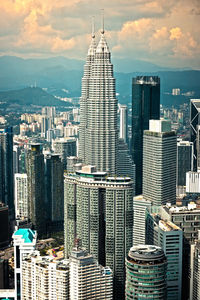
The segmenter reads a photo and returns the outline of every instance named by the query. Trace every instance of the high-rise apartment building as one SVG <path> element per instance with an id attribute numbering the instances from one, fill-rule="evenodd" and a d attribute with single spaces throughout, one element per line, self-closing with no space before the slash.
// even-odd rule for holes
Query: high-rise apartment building
<path id="1" fill-rule="evenodd" d="M 64 226 L 65 246 L 66 256 L 68 256 L 73 248 L 75 236 L 79 238 L 83 247 L 97 259 L 100 264 L 109 266 L 112 269 L 114 277 L 114 290 L 116 299 L 123 299 L 124 295 L 124 266 L 125 258 L 132 244 L 133 208 L 133 191 L 131 179 L 126 177 L 108 177 L 106 172 L 96 172 L 95 168 L 90 166 L 86 166 L 81 171 L 77 171 L 75 175 L 71 175 L 65 174 L 64 193 Z"/>
<path id="2" fill-rule="evenodd" d="M 194 147 L 194 152 L 193 167 L 193 171 L 197 171 L 197 166 L 198 156 L 197 149 L 199 149 L 199 147 L 197 137 L 199 135 L 198 130 L 199 132 L 200 118 L 200 99 L 191 99 L 190 102 L 190 141 L 193 143 Z"/>
<path id="3" fill-rule="evenodd" d="M 161 300 L 166 299 L 166 288 L 167 286 L 166 281 L 167 265 L 167 261 L 163 250 L 159 247 L 151 245 L 139 245 L 131 248 L 126 259 L 126 289 L 125 293 L 126 297 L 126 300 L 139 299 L 159 299 Z"/>
<path id="4" fill-rule="evenodd" d="M 28 217 L 32 224 L 34 229 L 37 230 L 39 236 L 45 232 L 45 222 L 46 218 L 45 205 L 45 188 L 44 165 L 44 156 L 41 149 L 41 144 L 31 144 L 31 148 L 28 152 L 26 161 L 27 169 L 27 175 L 28 197 Z"/>
<path id="5" fill-rule="evenodd" d="M 182 264 L 183 242 L 183 232 L 180 227 L 179 227 L 170 221 L 165 221 L 161 219 L 160 215 L 155 213 L 151 214 L 148 211 L 147 215 L 146 224 L 147 229 L 146 236 L 147 242 L 162 248 L 166 256 L 167 260 L 167 295 L 166 300 L 182 300 Z"/>
<path id="6" fill-rule="evenodd" d="M 175 203 L 176 199 L 176 161 L 177 143 L 175 131 L 171 131 L 171 125 L 169 121 L 161 120 L 150 120 L 150 129 L 144 131 L 143 150 L 143 195 L 146 200 L 150 200 L 153 205 L 159 206 L 168 202 Z"/>
<path id="7" fill-rule="evenodd" d="M 64 182 L 63 165 L 60 158 L 59 154 L 47 154 L 45 157 L 45 173 L 46 195 L 46 206 L 47 220 L 51 223 L 50 226 L 53 226 L 55 230 L 60 230 L 63 228 L 64 212 Z"/>
<path id="8" fill-rule="evenodd" d="M 22 298 L 22 274 L 23 276 L 22 265 L 23 261 L 25 258 L 27 256 L 33 251 L 35 250 L 37 238 L 37 233 L 34 231 L 30 229 L 25 229 L 19 228 L 21 229 L 16 230 L 13 235 L 14 249 L 14 259 L 15 279 L 15 299 L 17 300 L 21 300 Z"/>
<path id="9" fill-rule="evenodd" d="M 100 265 L 98 263 L 90 253 L 89 255 L 86 251 L 77 247 L 73 249 L 69 258 L 70 272 L 70 300 L 100 299 L 111 300 L 113 299 L 113 277 L 111 269 L 108 267 L 103 267 Z"/>
<path id="10" fill-rule="evenodd" d="M 149 129 L 149 119 L 160 119 L 160 78 L 156 76 L 138 76 L 135 78 L 133 78 L 132 85 L 132 154 L 133 160 L 136 165 L 136 195 L 142 194 L 142 189 L 143 167 L 142 163 L 143 155 L 143 131 Z"/>
<path id="11" fill-rule="evenodd" d="M 128 143 L 128 109 L 126 105 L 121 105 L 120 103 L 119 107 L 120 121 L 120 133 L 119 137 L 124 140 L 125 143 Z"/>
<path id="12" fill-rule="evenodd" d="M 177 171 L 176 182 L 177 186 L 185 186 L 186 184 L 186 172 L 191 171 L 192 171 L 193 167 L 193 143 L 192 143 L 188 141 L 178 141 L 177 146 Z"/>
<path id="13" fill-rule="evenodd" d="M 10 217 L 13 219 L 14 217 L 14 189 L 13 185 L 14 181 L 13 174 L 13 134 L 12 127 L 7 127 L 3 129 L 0 129 L 0 202 L 4 202 L 7 206 L 8 204 Z"/>
<path id="14" fill-rule="evenodd" d="M 40 256 L 39 251 L 34 251 L 22 261 L 22 268 L 21 299 L 24 300 L 46 299 L 51 300 L 59 299 L 60 300 L 69 300 L 69 260 L 57 260 L 52 257 L 46 256 Z"/>
<path id="15" fill-rule="evenodd" d="M 15 183 L 15 215 L 16 219 L 23 219 L 28 218 L 28 191 L 27 180 L 27 176 L 26 172 L 25 174 L 16 173 L 15 175 L 14 173 Z"/>
<path id="16" fill-rule="evenodd" d="M 111 55 L 106 40 L 105 41 L 104 28 L 101 31 L 101 39 L 96 47 L 95 36 L 96 35 L 92 34 L 92 41 L 88 51 L 88 54 L 84 70 L 84 75 L 82 81 L 82 92 L 80 100 L 80 131 L 79 156 L 86 164 L 95 165 L 99 171 L 105 171 L 113 175 L 117 174 L 117 158 L 118 138 L 117 115 L 117 103 L 115 87 L 115 80 L 113 76 L 113 66 L 111 63 Z"/>

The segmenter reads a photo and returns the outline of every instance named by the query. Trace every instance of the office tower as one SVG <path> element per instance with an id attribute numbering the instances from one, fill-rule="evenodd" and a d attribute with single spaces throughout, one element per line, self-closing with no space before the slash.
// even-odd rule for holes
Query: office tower
<path id="1" fill-rule="evenodd" d="M 21 299 L 24 300 L 46 299 L 51 300 L 59 299 L 60 300 L 69 300 L 69 264 L 68 260 L 56 260 L 55 258 L 46 256 L 40 256 L 39 251 L 34 251 L 22 261 L 22 295 Z"/>
<path id="2" fill-rule="evenodd" d="M 6 259 L 1 259 L 0 257 L 0 295 L 1 293 L 1 289 L 9 289 L 9 269 L 8 260 Z"/>
<path id="3" fill-rule="evenodd" d="M 199 135 L 198 130 L 198 125 L 200 125 L 200 99 L 191 99 L 190 102 L 190 141 L 193 143 L 194 147 L 194 152 L 193 167 L 193 171 L 197 171 L 197 164 L 198 158 L 197 147 L 199 150 L 199 147 L 197 139 L 197 135 Z"/>
<path id="4" fill-rule="evenodd" d="M 133 199 L 133 246 L 137 246 L 139 244 L 146 244 L 146 216 L 148 211 L 151 211 L 151 207 L 152 205 L 150 201 L 145 199 L 144 198 L 142 195 L 138 195 L 140 196 L 135 196 Z"/>
<path id="5" fill-rule="evenodd" d="M 133 78 L 132 85 L 132 154 L 133 160 L 136 165 L 136 195 L 142 194 L 142 189 L 143 167 L 142 163 L 143 155 L 143 131 L 149 129 L 149 119 L 160 119 L 160 78 L 156 76 L 138 76 L 135 78 Z"/>
<path id="6" fill-rule="evenodd" d="M 167 300 L 182 300 L 182 264 L 183 242 L 183 231 L 176 225 L 170 221 L 166 221 L 162 220 L 159 214 L 153 214 L 147 213 L 147 219 L 146 223 L 147 229 L 147 233 L 146 237 L 147 239 L 147 243 L 151 243 L 162 248 L 166 256 L 167 260 Z"/>
<path id="7" fill-rule="evenodd" d="M 183 233 L 183 246 L 182 277 L 182 300 L 188 299 L 189 295 L 189 285 L 190 267 L 191 269 L 190 262 L 190 247 L 195 241 L 198 237 L 198 230 L 200 230 L 200 211 L 194 203 L 190 203 L 187 207 L 184 206 L 180 207 L 167 205 L 161 208 L 160 213 L 162 219 L 171 221 L 176 225 L 182 229 Z"/>
<path id="8" fill-rule="evenodd" d="M 80 129 L 79 156 L 85 164 L 95 165 L 99 171 L 105 171 L 111 174 L 117 174 L 117 157 L 118 139 L 117 116 L 117 103 L 115 87 L 115 80 L 113 76 L 113 66 L 111 63 L 111 54 L 105 39 L 104 30 L 102 28 L 100 40 L 96 48 L 95 37 L 92 33 L 92 41 L 89 49 L 84 71 L 84 75 L 82 81 L 82 92 L 80 100 Z"/>
<path id="9" fill-rule="evenodd" d="M 192 143 L 188 141 L 178 141 L 177 146 L 177 166 L 176 185 L 179 186 L 185 186 L 186 184 L 186 172 L 191 171 L 193 167 L 193 143 Z"/>
<path id="10" fill-rule="evenodd" d="M 27 149 L 24 149 L 24 147 L 21 151 L 20 155 L 19 156 L 19 173 L 26 173 L 26 163 Z"/>
<path id="11" fill-rule="evenodd" d="M 45 189 L 44 166 L 44 156 L 41 150 L 41 144 L 31 144 L 31 149 L 28 151 L 27 156 L 26 165 L 27 163 L 27 175 L 28 197 L 28 217 L 32 224 L 34 229 L 37 230 L 39 236 L 45 232 L 45 221 L 46 217 L 45 206 Z"/>
<path id="12" fill-rule="evenodd" d="M 139 245 L 131 248 L 126 259 L 126 290 L 125 294 L 126 296 L 126 300 L 137 299 L 159 299 L 161 300 L 166 299 L 166 283 L 167 261 L 165 255 L 162 249 L 159 247 L 151 245 Z"/>
<path id="13" fill-rule="evenodd" d="M 14 145 L 13 148 L 13 173 L 16 174 L 14 173 L 19 173 L 19 158 L 20 154 L 21 150 L 20 152 L 20 147 L 18 145 Z"/>
<path id="14" fill-rule="evenodd" d="M 27 174 L 22 174 L 16 173 L 15 175 L 14 173 L 15 183 L 15 218 L 17 219 L 21 219 L 28 218 L 28 193 L 27 178 Z"/>
<path id="15" fill-rule="evenodd" d="M 200 192 L 200 172 L 193 172 L 191 171 L 186 173 L 186 193 L 195 194 L 199 194 Z"/>
<path id="16" fill-rule="evenodd" d="M 124 141 L 123 139 L 119 139 L 118 150 L 118 159 L 117 172 L 118 176 L 126 176 L 130 177 L 133 181 L 133 190 L 134 190 L 133 194 L 135 195 L 135 179 L 136 181 L 135 174 L 135 165 L 133 161 L 129 151 L 128 146 Z"/>
<path id="17" fill-rule="evenodd" d="M 143 150 L 143 195 L 146 200 L 152 201 L 152 204 L 159 206 L 168 202 L 175 203 L 176 199 L 176 158 L 177 146 L 176 135 L 174 131 L 171 131 L 171 125 L 169 121 L 159 120 L 150 120 L 150 129 L 144 131 Z"/>
<path id="18" fill-rule="evenodd" d="M 12 127 L 7 127 L 3 129 L 0 129 L 0 201 L 6 204 L 9 208 L 9 212 L 11 219 L 14 219 L 14 200 L 13 181 L 14 183 L 13 174 L 13 134 Z"/>
<path id="19" fill-rule="evenodd" d="M 128 109 L 126 105 L 121 105 L 120 103 L 119 107 L 120 119 L 120 133 L 119 137 L 124 140 L 125 143 L 128 143 Z"/>
<path id="20" fill-rule="evenodd" d="M 113 270 L 114 280 L 114 291 L 116 299 L 123 299 L 124 295 L 124 266 L 125 258 L 132 244 L 133 207 L 133 191 L 131 179 L 126 177 L 109 177 L 106 172 L 96 172 L 95 168 L 91 166 L 84 166 L 81 171 L 76 171 L 76 174 L 72 175 L 65 174 L 64 189 L 64 230 L 66 258 L 73 248 L 75 236 L 80 239 L 83 247 L 97 259 L 100 264 L 109 266 Z"/>
<path id="21" fill-rule="evenodd" d="M 0 234 L 0 248 L 4 248 L 4 247 L 8 246 L 10 240 L 9 219 L 9 211 L 8 206 L 1 202 L 0 203 L 0 229 L 1 227 Z"/>
<path id="22" fill-rule="evenodd" d="M 113 278 L 111 269 L 108 267 L 103 267 L 100 265 L 98 263 L 91 254 L 89 254 L 84 250 L 77 247 L 73 249 L 69 258 L 70 272 L 70 300 L 98 299 L 113 300 Z"/>
<path id="23" fill-rule="evenodd" d="M 74 138 L 58 138 L 52 141 L 52 147 L 55 153 L 57 153 L 61 155 L 61 160 L 63 164 L 64 169 L 67 169 L 67 157 L 72 156 L 76 156 L 77 151 L 76 150 L 76 139 Z"/>
<path id="24" fill-rule="evenodd" d="M 45 116 L 42 116 L 41 121 L 41 137 L 45 137 L 44 138 L 46 137 L 46 133 L 49 127 L 48 124 L 48 120 L 47 116 L 43 115 Z"/>
<path id="25" fill-rule="evenodd" d="M 59 154 L 47 154 L 45 157 L 45 173 L 46 195 L 46 207 L 47 219 L 50 223 L 49 225 L 53 226 L 56 231 L 63 230 L 64 210 L 64 188 L 63 165 L 60 158 Z"/>
<path id="26" fill-rule="evenodd" d="M 54 133 L 53 129 L 48 129 L 47 132 L 47 140 L 50 144 L 54 138 Z"/>
<path id="27" fill-rule="evenodd" d="M 56 114 L 56 108 L 54 107 L 50 107 L 47 106 L 43 107 L 41 111 L 43 116 L 44 115 L 45 115 L 49 117 L 54 117 Z"/>
<path id="28" fill-rule="evenodd" d="M 17 300 L 21 300 L 22 298 L 22 274 L 23 276 L 22 267 L 22 263 L 24 258 L 33 251 L 35 250 L 37 238 L 37 232 L 30 229 L 24 229 L 20 228 L 13 233 L 14 253 L 14 259 L 15 279 L 15 299 Z"/>

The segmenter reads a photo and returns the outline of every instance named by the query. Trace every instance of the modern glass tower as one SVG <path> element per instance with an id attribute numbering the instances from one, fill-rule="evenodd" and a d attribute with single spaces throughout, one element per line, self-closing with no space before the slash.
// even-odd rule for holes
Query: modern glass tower
<path id="1" fill-rule="evenodd" d="M 117 174 L 117 151 L 118 139 L 117 116 L 117 102 L 115 88 L 115 80 L 113 76 L 113 66 L 111 63 L 111 55 L 106 40 L 105 41 L 104 29 L 102 29 L 100 40 L 96 48 L 95 37 L 93 33 L 92 40 L 88 53 L 87 59 L 84 70 L 84 75 L 82 81 L 82 95 L 80 99 L 80 145 L 79 156 L 86 164 L 95 165 L 99 171 L 105 171 L 111 174 Z"/>
<path id="2" fill-rule="evenodd" d="M 133 78 L 132 85 L 132 154 L 133 160 L 136 165 L 136 195 L 142 194 L 142 179 L 143 169 L 142 165 L 143 149 L 143 131 L 149 129 L 149 119 L 160 119 L 160 78 L 156 76 L 138 76 L 135 78 Z"/>

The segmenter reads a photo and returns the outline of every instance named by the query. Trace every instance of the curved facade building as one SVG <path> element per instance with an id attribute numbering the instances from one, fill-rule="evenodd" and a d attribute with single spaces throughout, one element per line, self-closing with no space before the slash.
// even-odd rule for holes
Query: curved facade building
<path id="1" fill-rule="evenodd" d="M 137 299 L 166 299 L 166 281 L 167 261 L 163 250 L 159 247 L 151 245 L 138 245 L 131 248 L 128 254 L 126 261 L 126 300 Z"/>

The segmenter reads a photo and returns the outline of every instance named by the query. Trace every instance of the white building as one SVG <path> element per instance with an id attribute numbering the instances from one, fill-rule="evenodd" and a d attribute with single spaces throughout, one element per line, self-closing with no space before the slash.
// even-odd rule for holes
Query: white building
<path id="1" fill-rule="evenodd" d="M 28 256 L 31 252 L 35 250 L 37 238 L 37 232 L 30 229 L 20 228 L 14 232 L 13 236 L 12 236 L 14 244 L 14 259 L 15 279 L 15 287 L 16 299 L 21 299 L 22 289 L 22 284 L 21 286 L 22 278 L 22 265 L 23 259 Z"/>
<path id="2" fill-rule="evenodd" d="M 142 195 L 140 195 L 133 198 L 133 246 L 137 246 L 139 244 L 146 244 L 146 239 L 145 241 L 146 233 L 146 218 L 147 210 L 151 211 L 151 202 L 148 200 L 144 199 Z"/>
<path id="3" fill-rule="evenodd" d="M 85 251 L 77 247 L 73 249 L 71 255 L 69 259 L 70 269 L 70 300 L 101 299 L 109 300 L 113 299 L 113 278 L 111 269 L 108 267 L 103 267 L 94 259 L 92 255 L 89 254 Z"/>
<path id="4" fill-rule="evenodd" d="M 15 190 L 15 215 L 16 219 L 23 219 L 28 217 L 28 199 L 27 180 L 27 174 L 23 173 L 25 174 L 16 173 L 15 175 L 14 173 L 15 183 L 14 182 Z"/>
<path id="5" fill-rule="evenodd" d="M 186 173 L 186 193 L 200 193 L 200 172 L 193 172 L 191 171 Z"/>
<path id="6" fill-rule="evenodd" d="M 25 258 L 22 264 L 22 295 L 21 299 L 24 300 L 61 300 L 69 300 L 69 264 L 68 260 L 56 260 L 52 257 L 46 256 L 40 256 L 39 252 L 35 251 Z"/>

